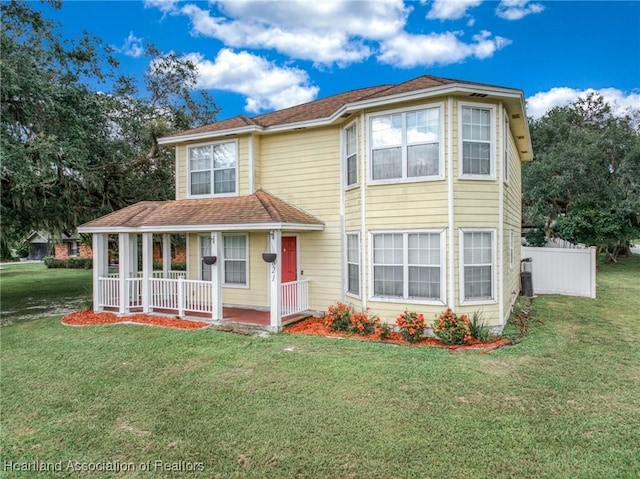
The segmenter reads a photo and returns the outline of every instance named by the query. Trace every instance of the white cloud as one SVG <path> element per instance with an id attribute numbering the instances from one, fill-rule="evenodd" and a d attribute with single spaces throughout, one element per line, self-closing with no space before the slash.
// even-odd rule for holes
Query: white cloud
<path id="1" fill-rule="evenodd" d="M 145 8 L 157 8 L 165 14 L 175 12 L 177 9 L 177 5 L 180 0 L 144 0 L 144 4 Z"/>
<path id="2" fill-rule="evenodd" d="M 291 58 L 312 61 L 318 65 L 336 65 L 343 66 L 366 59 L 373 53 L 366 42 L 396 35 L 404 26 L 409 11 L 400 0 L 377 2 L 356 2 L 345 0 L 336 0 L 323 2 L 293 1 L 284 2 L 272 1 L 257 2 L 248 0 L 217 1 L 218 8 L 227 16 L 212 16 L 211 12 L 193 4 L 184 5 L 180 11 L 191 19 L 194 33 L 215 38 L 222 41 L 227 46 L 238 48 L 273 49 Z"/>
<path id="3" fill-rule="evenodd" d="M 310 60 L 319 65 L 338 65 L 343 66 L 366 59 L 373 53 L 367 42 L 392 37 L 404 28 L 409 11 L 401 0 L 389 0 L 378 2 L 357 2 L 346 0 L 315 2 L 300 0 L 281 2 L 275 1 L 222 0 L 215 2 L 224 16 L 216 16 L 194 4 L 185 4 L 179 11 L 190 18 L 194 33 L 219 39 L 227 46 L 239 48 L 260 48 L 273 49 L 294 59 Z"/>
<path id="4" fill-rule="evenodd" d="M 530 0 L 502 0 L 496 9 L 496 15 L 507 20 L 519 20 L 528 15 L 542 12 L 545 8 L 542 4 L 536 3 L 531 3 Z"/>
<path id="5" fill-rule="evenodd" d="M 434 0 L 431 8 L 426 17 L 430 19 L 449 20 L 459 19 L 465 16 L 468 9 L 475 7 L 481 4 L 483 0 Z"/>
<path id="6" fill-rule="evenodd" d="M 134 58 L 138 58 L 144 54 L 143 42 L 141 38 L 136 37 L 131 31 L 128 36 L 125 40 L 121 48 L 117 49 L 117 51 L 123 54 Z"/>
<path id="7" fill-rule="evenodd" d="M 549 110 L 554 107 L 559 107 L 566 106 L 574 102 L 580 98 L 585 98 L 591 93 L 595 93 L 601 95 L 608 104 L 612 107 L 612 111 L 617 115 L 623 115 L 629 108 L 633 108 L 637 109 L 640 104 L 640 91 L 624 92 L 618 89 L 614 88 L 592 89 L 580 90 L 567 87 L 555 87 L 548 91 L 544 92 L 540 92 L 527 99 L 527 114 L 535 118 L 540 118 Z"/>
<path id="8" fill-rule="evenodd" d="M 484 31 L 474 36 L 472 43 L 465 43 L 459 39 L 461 32 L 454 32 L 434 33 L 426 35 L 414 35 L 403 33 L 381 44 L 381 54 L 377 57 L 380 62 L 403 68 L 409 68 L 421 66 L 443 65 L 460 62 L 469 57 L 475 57 L 481 59 L 490 57 L 498 50 L 512 42 L 508 39 L 498 36 L 492 37 L 491 32 Z"/>
<path id="9" fill-rule="evenodd" d="M 216 89 L 234 92 L 246 96 L 245 110 L 254 114 L 265 110 L 280 109 L 314 100 L 317 96 L 319 89 L 315 86 L 310 85 L 308 74 L 304 71 L 296 68 L 280 67 L 262 57 L 243 51 L 237 53 L 229 49 L 225 48 L 220 50 L 214 61 L 207 60 L 200 53 L 193 53 L 186 56 L 197 65 L 199 78 L 198 87 L 205 89 Z"/>

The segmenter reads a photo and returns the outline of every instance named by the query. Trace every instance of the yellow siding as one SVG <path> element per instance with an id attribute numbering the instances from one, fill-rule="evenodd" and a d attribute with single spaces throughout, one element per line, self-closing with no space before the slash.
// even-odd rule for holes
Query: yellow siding
<path id="1" fill-rule="evenodd" d="M 276 134 L 263 137 L 260 146 L 260 184 L 264 189 L 286 201 L 321 219 L 325 224 L 324 231 L 299 233 L 299 268 L 304 272 L 303 279 L 310 279 L 310 307 L 314 310 L 324 311 L 332 303 L 340 299 L 342 294 L 342 246 L 340 212 L 340 168 L 341 164 L 340 145 L 341 127 L 332 127 Z"/>
<path id="2" fill-rule="evenodd" d="M 366 213 L 367 228 L 371 230 L 395 228 L 428 228 L 445 227 L 448 221 L 447 208 L 447 184 L 445 180 L 428 182 L 391 184 L 387 185 L 376 185 L 367 187 L 366 196 Z"/>
<path id="3" fill-rule="evenodd" d="M 176 199 L 183 199 L 187 198 L 187 175 L 188 165 L 186 155 L 187 148 L 183 144 L 176 147 L 177 152 L 176 157 L 179 165 L 177 169 L 178 194 Z"/>
<path id="4" fill-rule="evenodd" d="M 516 146 L 511 134 L 509 138 L 510 159 L 509 157 L 510 179 L 509 184 L 504 186 L 504 235 L 505 240 L 504 259 L 504 279 L 505 287 L 504 306 L 505 318 L 509 315 L 510 309 L 517 298 L 520 288 L 521 231 L 521 194 L 522 190 L 521 175 L 521 164 Z M 514 258 L 513 265 L 510 266 L 509 250 L 510 230 L 513 230 L 514 244 Z"/>

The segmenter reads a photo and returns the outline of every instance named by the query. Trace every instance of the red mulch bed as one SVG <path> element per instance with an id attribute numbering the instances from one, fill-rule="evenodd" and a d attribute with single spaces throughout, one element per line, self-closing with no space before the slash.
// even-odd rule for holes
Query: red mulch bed
<path id="1" fill-rule="evenodd" d="M 108 312 L 94 312 L 90 310 L 84 310 L 71 313 L 63 317 L 61 321 L 63 324 L 76 326 L 113 324 L 130 322 L 148 325 L 167 327 L 182 329 L 199 329 L 210 326 L 208 323 L 196 321 L 169 318 L 144 314 L 137 314 L 125 316 L 117 316 L 116 314 Z"/>
<path id="2" fill-rule="evenodd" d="M 333 332 L 325 325 L 323 318 L 309 318 L 286 327 L 285 331 L 292 334 L 309 335 L 316 335 L 332 337 L 344 337 L 370 341 L 397 344 L 410 344 L 397 332 L 390 333 L 388 337 L 381 341 L 375 336 L 362 336 L 344 332 Z M 469 343 L 461 345 L 446 345 L 436 338 L 425 337 L 412 344 L 418 346 L 438 347 L 453 350 L 479 350 L 483 352 L 488 352 L 502 346 L 512 344 L 512 340 L 496 337 L 490 341 L 485 343 L 473 339 Z"/>

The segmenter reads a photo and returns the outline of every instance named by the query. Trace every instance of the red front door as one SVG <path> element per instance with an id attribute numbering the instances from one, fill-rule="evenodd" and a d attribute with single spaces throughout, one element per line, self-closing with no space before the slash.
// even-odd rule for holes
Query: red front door
<path id="1" fill-rule="evenodd" d="M 293 237 L 283 236 L 281 240 L 281 249 L 282 247 L 281 255 L 282 259 L 281 272 L 281 279 L 282 283 L 292 282 L 297 280 L 297 239 L 294 235 Z"/>

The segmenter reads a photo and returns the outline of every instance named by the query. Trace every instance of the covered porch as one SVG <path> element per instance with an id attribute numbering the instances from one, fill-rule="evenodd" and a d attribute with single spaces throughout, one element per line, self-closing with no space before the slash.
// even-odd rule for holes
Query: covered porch
<path id="1" fill-rule="evenodd" d="M 310 279 L 301 278 L 299 266 L 294 266 L 296 274 L 291 274 L 287 250 L 290 236 L 324 229 L 321 221 L 260 190 L 251 196 L 139 203 L 97 219 L 80 227 L 78 231 L 93 234 L 93 306 L 95 311 L 109 310 L 123 315 L 140 312 L 172 315 L 183 318 L 207 319 L 216 324 L 233 323 L 262 328 L 276 332 L 288 323 L 309 310 Z M 186 271 L 171 271 L 170 235 L 180 233 L 191 239 Z M 109 270 L 109 236 L 117 235 L 118 271 Z M 162 241 L 162 270 L 153 269 L 153 244 L 160 234 Z M 238 247 L 238 241 L 226 241 L 243 236 L 242 247 Z M 236 284 L 239 276 L 245 284 Z"/>

